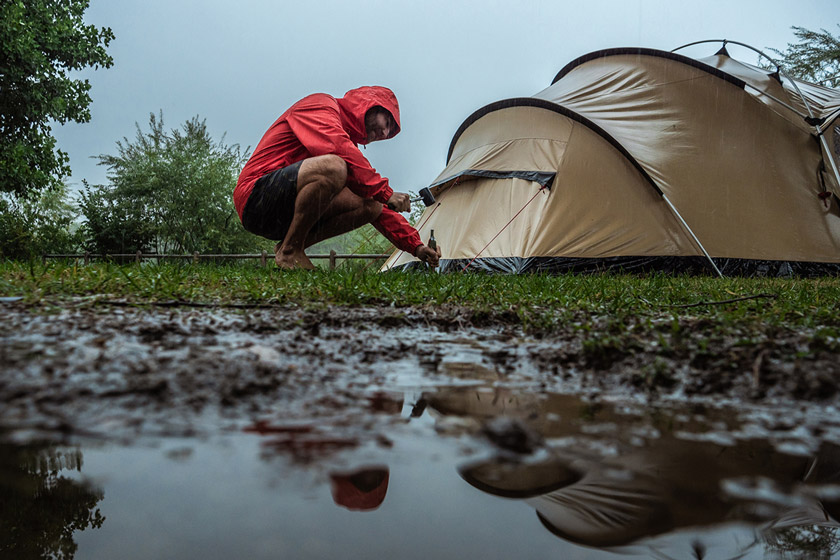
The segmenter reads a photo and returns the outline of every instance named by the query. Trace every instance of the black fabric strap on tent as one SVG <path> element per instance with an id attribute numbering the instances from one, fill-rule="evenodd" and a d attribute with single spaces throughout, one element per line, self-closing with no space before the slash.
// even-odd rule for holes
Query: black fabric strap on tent
<path id="1" fill-rule="evenodd" d="M 597 51 L 584 55 L 572 61 L 560 70 L 552 81 L 552 85 L 558 81 L 576 67 L 592 60 L 620 55 L 652 56 L 676 61 L 698 69 L 713 75 L 742 89 L 746 87 L 746 82 L 738 78 L 690 57 L 670 52 L 646 48 L 612 48 Z"/>
<path id="2" fill-rule="evenodd" d="M 497 171 L 470 169 L 436 182 L 429 187 L 432 188 L 442 185 L 460 177 L 467 176 L 495 179 L 510 179 L 515 178 L 538 183 L 542 187 L 550 189 L 557 172 L 523 171 Z"/>
<path id="3" fill-rule="evenodd" d="M 441 259 L 438 270 L 443 273 L 461 273 L 468 264 L 467 271 L 476 272 L 511 274 L 534 273 L 565 274 L 569 273 L 584 274 L 595 274 L 607 272 L 621 272 L 633 274 L 665 273 L 670 274 L 709 275 L 712 271 L 706 258 L 697 256 L 630 256 L 624 257 L 585 258 L 567 257 L 487 257 L 475 259 Z M 748 277 L 803 277 L 840 276 L 840 263 L 778 261 L 724 258 L 715 258 L 725 276 Z M 412 261 L 389 270 L 422 270 L 425 264 L 419 261 Z"/>

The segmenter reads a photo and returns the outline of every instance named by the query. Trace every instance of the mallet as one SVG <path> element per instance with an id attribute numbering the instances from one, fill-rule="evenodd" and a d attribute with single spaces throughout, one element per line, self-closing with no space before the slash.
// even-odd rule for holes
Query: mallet
<path id="1" fill-rule="evenodd" d="M 414 198 L 410 198 L 410 203 L 414 203 L 422 201 L 426 207 L 429 207 L 436 203 L 435 198 L 428 187 L 422 189 L 418 192 L 419 196 Z M 392 205 L 388 204 L 388 207 L 393 210 L 394 209 Z"/>
<path id="2" fill-rule="evenodd" d="M 419 190 L 419 196 L 409 200 L 413 203 L 423 200 L 422 201 L 426 207 L 432 206 L 435 202 L 435 198 L 428 187 Z"/>

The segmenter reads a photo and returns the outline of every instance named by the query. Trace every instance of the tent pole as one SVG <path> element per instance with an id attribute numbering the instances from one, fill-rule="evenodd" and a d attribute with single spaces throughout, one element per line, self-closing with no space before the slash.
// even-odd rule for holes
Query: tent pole
<path id="1" fill-rule="evenodd" d="M 840 184 L 840 171 L 838 168 L 833 155 L 823 135 L 824 129 L 818 125 L 811 125 L 813 126 L 831 165 L 832 171 L 839 186 Z M 806 117 L 798 112 L 795 108 L 771 95 L 768 94 L 748 84 L 747 86 L 757 91 L 761 95 L 765 96 L 804 118 Z M 809 111 L 809 115 L 812 116 L 809 105 L 806 100 L 802 97 L 804 103 Z"/>
<path id="2" fill-rule="evenodd" d="M 795 108 L 789 104 L 762 90 L 750 84 L 745 84 L 745 87 L 748 87 L 756 91 L 760 95 L 764 96 L 775 102 L 791 111 L 804 119 L 806 116 L 801 113 Z"/>
<path id="3" fill-rule="evenodd" d="M 840 172 L 839 172 L 833 155 L 823 135 L 823 130 L 819 124 L 812 124 L 831 165 L 832 169 L 839 186 L 840 184 Z M 780 69 L 781 73 L 790 81 L 808 111 L 809 117 L 813 119 L 814 115 L 810 105 L 795 81 L 784 71 Z"/>
<path id="4" fill-rule="evenodd" d="M 694 241 L 704 254 L 719 277 L 723 278 L 724 276 L 714 262 L 704 247 L 678 211 L 665 194 L 663 192 L 662 197 L 690 235 Z"/>
<path id="5" fill-rule="evenodd" d="M 838 185 L 840 185 L 840 173 L 838 170 L 837 165 L 834 159 L 834 156 L 831 151 L 826 140 L 821 132 L 817 132 L 819 137 L 823 148 L 824 149 L 830 163 L 836 180 Z"/>
<path id="6" fill-rule="evenodd" d="M 786 71 L 782 69 L 780 64 L 762 52 L 755 48 L 745 44 L 732 41 L 728 41 L 748 48 L 757 52 L 761 56 L 763 56 L 776 65 L 779 71 L 791 84 L 805 106 L 808 112 L 808 116 L 813 120 L 814 114 L 810 104 L 807 99 L 803 94 L 796 81 Z M 823 130 L 818 123 L 813 125 L 830 162 L 835 178 L 840 186 L 840 171 L 839 171 L 833 155 L 823 135 Z M 766 93 L 762 92 L 775 101 L 793 110 L 798 113 L 795 109 Z"/>
<path id="7" fill-rule="evenodd" d="M 838 168 L 833 155 L 823 135 L 824 129 L 819 125 L 813 125 L 812 124 L 831 165 L 832 171 L 839 186 L 840 184 L 840 171 Z M 757 91 L 760 95 L 765 96 L 802 117 L 805 118 L 805 116 L 798 112 L 794 107 L 755 87 L 747 84 L 748 87 Z M 788 79 L 793 83 L 803 102 L 808 110 L 809 117 L 813 118 L 813 114 L 807 101 L 801 93 L 793 80 Z"/>
<path id="8" fill-rule="evenodd" d="M 743 45 L 753 49 L 761 55 L 767 58 L 776 65 L 780 72 L 791 84 L 805 106 L 808 112 L 808 116 L 812 119 L 815 117 L 810 104 L 807 99 L 802 93 L 796 81 L 775 61 L 757 49 Z M 813 126 L 824 150 L 831 164 L 832 169 L 839 186 L 840 184 L 840 175 L 833 155 L 823 135 L 823 130 L 819 124 L 808 123 Z M 792 109 L 793 108 L 787 105 L 765 93 L 770 98 Z"/>

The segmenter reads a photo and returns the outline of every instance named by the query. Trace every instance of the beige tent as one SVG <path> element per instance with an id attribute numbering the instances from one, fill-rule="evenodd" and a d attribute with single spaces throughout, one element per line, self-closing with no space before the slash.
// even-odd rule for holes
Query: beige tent
<path id="1" fill-rule="evenodd" d="M 715 55 L 698 60 L 675 53 L 641 48 L 609 49 L 584 56 L 563 67 L 549 87 L 531 97 L 502 100 L 479 109 L 460 126 L 451 143 L 446 167 L 431 185 L 437 200 L 417 222 L 424 240 L 432 229 L 443 251 L 442 270 L 472 269 L 513 272 L 619 269 L 751 274 L 836 274 L 840 269 L 840 173 L 840 91 L 792 79 L 730 58 L 725 45 Z M 397 251 L 382 268 L 409 268 L 420 263 L 409 255 Z"/>

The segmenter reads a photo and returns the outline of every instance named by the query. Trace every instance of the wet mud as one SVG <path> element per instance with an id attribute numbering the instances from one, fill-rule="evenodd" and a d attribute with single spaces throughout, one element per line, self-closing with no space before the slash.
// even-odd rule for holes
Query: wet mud
<path id="1" fill-rule="evenodd" d="M 667 325 L 664 332 L 643 333 L 616 338 L 593 317 L 587 330 L 574 325 L 545 332 L 525 330 L 506 314 L 489 315 L 454 307 L 428 309 L 376 307 L 307 310 L 291 307 L 268 309 L 199 309 L 86 304 L 82 302 L 57 306 L 28 306 L 18 302 L 3 302 L 0 355 L 0 423 L 8 429 L 122 436 L 138 434 L 187 434 L 200 432 L 206 415 L 242 418 L 282 409 L 288 419 L 365 412 L 371 390 L 385 389 L 407 376 L 418 383 L 485 382 L 528 385 L 534 389 L 601 397 L 620 397 L 649 402 L 703 403 L 724 401 L 779 408 L 833 407 L 837 400 L 840 360 L 831 340 L 815 347 L 812 333 L 751 333 L 750 339 L 705 334 L 702 324 Z"/>

